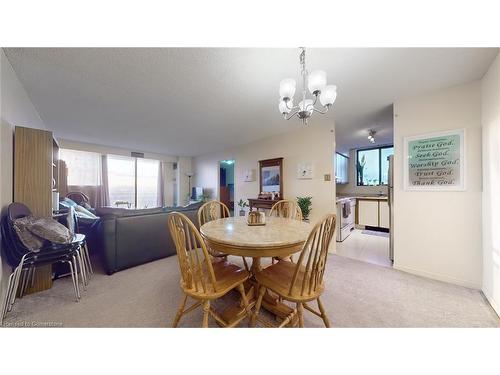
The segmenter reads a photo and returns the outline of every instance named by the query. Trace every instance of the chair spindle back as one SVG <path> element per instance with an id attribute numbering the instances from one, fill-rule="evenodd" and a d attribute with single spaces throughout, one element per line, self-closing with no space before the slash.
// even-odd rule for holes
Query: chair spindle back
<path id="1" fill-rule="evenodd" d="M 336 228 L 336 214 L 328 214 L 318 223 L 315 226 L 311 232 L 301 252 L 298 260 L 296 266 L 289 292 L 290 296 L 297 293 L 301 296 L 314 294 L 319 292 L 319 288 L 323 286 L 323 277 L 330 243 Z M 300 274 L 301 280 L 298 279 Z"/>
<path id="2" fill-rule="evenodd" d="M 298 220 L 303 220 L 302 212 L 300 208 L 296 202 L 291 200 L 281 200 L 274 204 L 271 209 L 269 216 L 273 216 L 293 219 Z"/>
<path id="3" fill-rule="evenodd" d="M 188 292 L 201 295 L 207 295 L 216 292 L 216 280 L 210 257 L 203 239 L 194 224 L 184 214 L 177 212 L 172 212 L 168 218 L 168 225 L 176 248 L 181 274 L 183 288 Z"/>
<path id="4" fill-rule="evenodd" d="M 202 205 L 199 209 L 197 214 L 198 216 L 198 222 L 200 228 L 205 223 L 221 218 L 226 218 L 230 216 L 230 213 L 228 208 L 223 202 L 213 200 Z"/>

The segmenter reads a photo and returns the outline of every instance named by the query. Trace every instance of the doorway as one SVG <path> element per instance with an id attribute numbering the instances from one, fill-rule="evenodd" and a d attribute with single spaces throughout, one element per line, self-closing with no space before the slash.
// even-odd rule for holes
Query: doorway
<path id="1" fill-rule="evenodd" d="M 234 168 L 235 160 L 223 160 L 219 162 L 219 200 L 223 203 L 229 208 L 231 216 L 234 216 Z"/>

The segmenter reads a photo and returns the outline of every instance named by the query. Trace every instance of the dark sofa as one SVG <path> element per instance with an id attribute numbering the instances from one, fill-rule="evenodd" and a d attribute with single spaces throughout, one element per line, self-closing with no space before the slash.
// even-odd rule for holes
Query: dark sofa
<path id="1" fill-rule="evenodd" d="M 132 210 L 117 208 L 98 208 L 95 213 L 102 218 L 97 233 L 99 250 L 105 270 L 109 274 L 131 267 L 176 254 L 176 250 L 167 225 L 167 218 L 169 213 L 174 211 L 183 212 L 197 227 L 197 211 L 202 203 L 196 203 L 185 207 L 154 208 L 141 210 Z"/>

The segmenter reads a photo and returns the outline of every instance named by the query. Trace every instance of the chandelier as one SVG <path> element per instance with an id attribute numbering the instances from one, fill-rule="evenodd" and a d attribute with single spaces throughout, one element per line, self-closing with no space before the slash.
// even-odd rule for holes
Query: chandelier
<path id="1" fill-rule="evenodd" d="M 326 72 L 321 70 L 316 70 L 308 74 L 306 69 L 305 52 L 305 48 L 301 46 L 299 60 L 301 65 L 302 85 L 301 100 L 298 106 L 293 106 L 293 99 L 296 89 L 296 80 L 289 78 L 285 79 L 280 82 L 279 94 L 280 96 L 279 111 L 287 121 L 295 116 L 302 120 L 303 124 L 307 125 L 309 117 L 315 112 L 322 114 L 326 113 L 336 100 L 337 92 L 337 87 L 334 85 L 327 85 Z M 307 99 L 306 86 L 314 99 Z M 318 98 L 323 108 L 315 107 Z"/>

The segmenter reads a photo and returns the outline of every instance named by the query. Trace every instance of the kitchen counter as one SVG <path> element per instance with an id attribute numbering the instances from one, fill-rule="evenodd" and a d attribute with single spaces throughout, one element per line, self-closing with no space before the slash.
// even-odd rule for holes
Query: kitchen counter
<path id="1" fill-rule="evenodd" d="M 350 199 L 354 199 L 375 200 L 386 200 L 388 199 L 387 195 L 351 195 L 349 196 L 337 196 L 336 199 L 336 203 L 341 202 Z"/>

